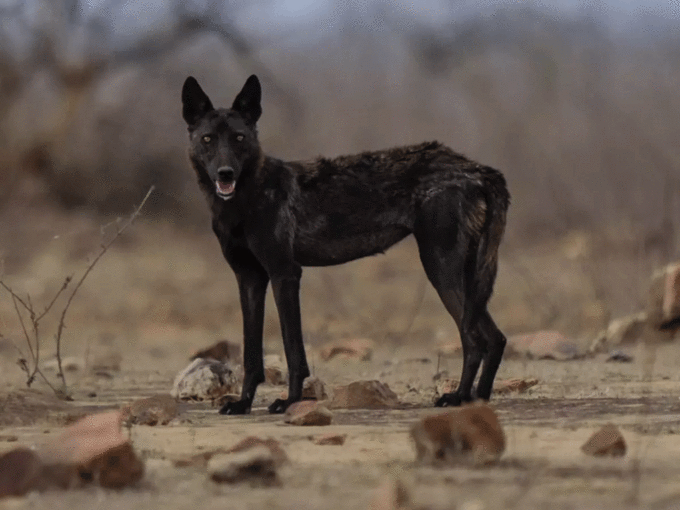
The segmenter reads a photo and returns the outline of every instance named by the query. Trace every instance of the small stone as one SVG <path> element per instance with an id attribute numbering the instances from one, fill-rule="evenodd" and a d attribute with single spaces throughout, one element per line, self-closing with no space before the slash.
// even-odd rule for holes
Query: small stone
<path id="1" fill-rule="evenodd" d="M 602 330 L 591 343 L 588 352 L 592 354 L 604 352 L 613 347 L 624 345 L 630 345 L 638 342 L 643 339 L 647 328 L 647 312 L 642 312 L 636 314 L 630 315 L 613 320 L 609 324 L 606 329 Z"/>
<path id="2" fill-rule="evenodd" d="M 274 366 L 265 367 L 265 383 L 273 385 L 285 385 L 287 382 L 286 378 L 281 368 Z"/>
<path id="3" fill-rule="evenodd" d="M 121 412 L 108 412 L 86 416 L 67 428 L 57 439 L 43 446 L 35 452 L 27 449 L 20 449 L 0 457 L 0 495 L 18 494 L 33 490 L 40 491 L 51 488 L 67 489 L 90 483 L 94 483 L 103 487 L 118 488 L 133 484 L 140 480 L 144 472 L 144 464 L 136 456 L 131 445 L 121 434 Z M 11 467 L 13 473 L 4 472 L 5 463 Z"/>
<path id="4" fill-rule="evenodd" d="M 0 498 L 14 496 L 22 496 L 31 491 L 42 491 L 53 488 L 66 489 L 76 487 L 82 483 L 75 465 L 70 465 L 62 463 L 45 464 L 38 453 L 26 448 L 19 448 L 6 453 L 0 456 Z"/>
<path id="5" fill-rule="evenodd" d="M 370 510 L 405 510 L 411 507 L 411 498 L 408 490 L 403 482 L 399 478 L 387 477 L 375 491 L 369 507 Z"/>
<path id="6" fill-rule="evenodd" d="M 624 456 L 626 452 L 626 444 L 622 435 L 618 429 L 614 424 L 608 423 L 592 435 L 588 440 L 580 449 L 585 453 L 594 456 L 608 456 L 617 457 Z"/>
<path id="7" fill-rule="evenodd" d="M 138 400 L 122 408 L 124 422 L 129 425 L 166 425 L 178 415 L 178 408 L 176 400 L 168 394 L 164 395 L 160 395 Z"/>
<path id="8" fill-rule="evenodd" d="M 514 393 L 523 393 L 528 389 L 538 384 L 539 380 L 535 378 L 522 379 L 520 378 L 515 378 L 496 382 L 498 383 L 494 387 L 493 393 L 500 395 Z"/>
<path id="9" fill-rule="evenodd" d="M 309 377 L 303 382 L 302 396 L 302 400 L 315 400 L 322 401 L 328 398 L 324 383 L 317 377 Z M 287 390 L 280 393 L 280 398 L 284 400 L 289 396 Z"/>
<path id="10" fill-rule="evenodd" d="M 224 363 L 208 359 L 198 358 L 176 376 L 171 393 L 172 397 L 182 400 L 215 400 L 226 394 L 239 392 L 240 381 L 232 369 Z"/>
<path id="11" fill-rule="evenodd" d="M 14 435 L 0 435 L 0 441 L 11 442 L 15 442 L 19 440 L 18 436 Z"/>
<path id="12" fill-rule="evenodd" d="M 284 416 L 285 423 L 302 426 L 313 426 L 311 425 L 322 426 L 329 425 L 332 421 L 333 415 L 326 407 L 318 402 L 309 400 L 294 403 L 288 407 Z"/>
<path id="13" fill-rule="evenodd" d="M 345 386 L 340 386 L 335 388 L 332 400 L 329 407 L 334 408 L 359 409 L 386 409 L 398 407 L 400 404 L 398 397 L 386 384 L 375 380 L 371 381 L 357 381 Z"/>
<path id="14" fill-rule="evenodd" d="M 22 496 L 37 487 L 42 469 L 42 463 L 38 455 L 30 449 L 24 448 L 19 448 L 0 455 L 0 498 L 15 496 Z"/>
<path id="15" fill-rule="evenodd" d="M 306 379 L 303 384 L 302 397 L 304 399 L 318 400 L 319 401 L 326 400 L 328 397 L 325 387 L 325 385 L 323 381 L 317 377 L 313 376 Z"/>
<path id="16" fill-rule="evenodd" d="M 208 472 L 212 480 L 218 483 L 228 483 L 232 484 L 246 482 L 253 486 L 271 486 L 280 484 L 276 470 L 276 463 L 271 452 L 267 447 L 260 445 L 240 452 L 216 455 L 208 461 Z"/>
<path id="17" fill-rule="evenodd" d="M 364 361 L 368 361 L 372 358 L 374 347 L 374 343 L 371 339 L 360 338 L 345 341 L 333 342 L 324 346 L 320 352 L 320 356 L 322 360 L 326 361 L 339 356 L 346 359 L 352 359 Z"/>
<path id="18" fill-rule="evenodd" d="M 89 481 L 91 480 L 103 487 L 117 489 L 136 484 L 143 477 L 144 471 L 144 464 L 137 456 L 134 451 L 130 442 L 126 442 L 122 444 L 109 449 L 79 465 L 78 470 L 81 479 Z"/>
<path id="19" fill-rule="evenodd" d="M 545 330 L 521 335 L 515 335 L 508 338 L 508 352 L 521 355 L 531 359 L 550 359 L 563 361 L 576 359 L 582 357 L 582 353 L 580 352 L 576 343 L 558 331 Z"/>
<path id="20" fill-rule="evenodd" d="M 127 440 L 121 430 L 123 415 L 121 411 L 112 411 L 96 414 L 88 415 L 79 419 L 67 428 L 53 441 L 41 447 L 39 451 L 40 456 L 46 464 L 62 463 L 67 464 L 81 464 L 86 463 L 107 451 L 125 444 Z"/>
<path id="21" fill-rule="evenodd" d="M 271 438 L 264 439 L 254 436 L 248 436 L 226 451 L 229 453 L 235 453 L 248 450 L 258 446 L 263 446 L 269 449 L 271 453 L 276 465 L 280 466 L 288 462 L 288 457 L 285 451 L 279 442 Z"/>
<path id="22" fill-rule="evenodd" d="M 610 362 L 629 363 L 633 361 L 633 357 L 623 351 L 619 350 L 615 350 L 610 352 L 609 356 L 607 357 L 606 362 Z"/>
<path id="23" fill-rule="evenodd" d="M 271 438 L 264 439 L 254 436 L 248 436 L 229 449 L 220 448 L 204 452 L 183 458 L 177 459 L 173 462 L 175 467 L 205 467 L 212 458 L 218 455 L 242 452 L 257 447 L 265 447 L 270 451 L 275 464 L 278 467 L 288 462 L 288 456 L 278 441 Z"/>
<path id="24" fill-rule="evenodd" d="M 328 434 L 321 435 L 312 438 L 313 443 L 317 445 L 344 445 L 347 435 L 345 434 L 330 433 Z"/>
<path id="25" fill-rule="evenodd" d="M 476 465 L 483 465 L 497 462 L 505 448 L 505 435 L 501 427 L 496 414 L 490 407 L 484 404 L 470 404 L 454 410 L 428 416 L 422 419 L 411 427 L 411 436 L 415 443 L 417 456 L 417 461 L 426 464 L 453 464 L 460 460 L 470 460 Z"/>
<path id="26" fill-rule="evenodd" d="M 195 352 L 191 358 L 193 360 L 198 358 L 211 359 L 222 362 L 241 363 L 241 346 L 235 343 L 225 340 L 221 340 L 209 347 Z"/>

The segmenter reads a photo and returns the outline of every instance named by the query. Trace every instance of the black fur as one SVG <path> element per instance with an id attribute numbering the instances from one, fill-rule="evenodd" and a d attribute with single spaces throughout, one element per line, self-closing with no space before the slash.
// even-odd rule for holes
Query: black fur
<path id="1" fill-rule="evenodd" d="M 472 389 L 480 364 L 484 362 L 477 388 L 477 397 L 488 400 L 506 342 L 487 310 L 497 270 L 497 252 L 504 231 L 509 195 L 502 173 L 473 161 L 436 142 L 328 159 L 286 162 L 262 154 L 255 125 L 261 114 L 261 89 L 258 79 L 251 75 L 230 109 L 215 109 L 194 78 L 187 78 L 182 92 L 183 116 L 189 127 L 190 158 L 211 209 L 213 229 L 238 282 L 243 315 L 245 379 L 240 401 L 223 406 L 221 414 L 249 413 L 258 384 L 264 381 L 262 336 L 266 287 L 271 282 L 280 319 L 289 374 L 289 399 L 275 401 L 268 410 L 277 414 L 301 398 L 303 380 L 309 375 L 301 329 L 299 290 L 302 266 L 322 266 L 338 264 L 382 252 L 411 233 L 415 235 L 425 272 L 460 330 L 465 360 L 459 389 L 438 399 L 436 406 L 458 405 L 473 398 Z"/>

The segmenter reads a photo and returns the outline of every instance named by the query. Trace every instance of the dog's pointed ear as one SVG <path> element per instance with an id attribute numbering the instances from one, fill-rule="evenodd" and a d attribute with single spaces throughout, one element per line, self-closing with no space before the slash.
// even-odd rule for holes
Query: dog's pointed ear
<path id="1" fill-rule="evenodd" d="M 207 113 L 214 109 L 211 102 L 194 77 L 190 76 L 185 80 L 182 91 L 183 117 L 189 126 L 193 126 Z"/>
<path id="2" fill-rule="evenodd" d="M 247 123 L 254 125 L 260 117 L 262 112 L 261 105 L 261 86 L 259 80 L 256 75 L 251 75 L 247 80 L 242 89 L 233 102 L 232 109 L 240 114 Z"/>

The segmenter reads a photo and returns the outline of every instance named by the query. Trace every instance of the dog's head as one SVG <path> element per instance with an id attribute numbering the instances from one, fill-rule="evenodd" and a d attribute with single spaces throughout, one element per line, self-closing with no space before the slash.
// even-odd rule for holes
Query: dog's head
<path id="1" fill-rule="evenodd" d="M 256 124 L 261 114 L 261 86 L 257 77 L 253 75 L 248 78 L 240 93 L 236 97 L 230 109 L 215 108 L 194 77 L 187 77 L 182 90 L 183 116 L 187 124 L 191 143 L 190 157 L 197 170 L 205 173 L 212 184 L 216 195 L 227 201 L 234 196 L 241 175 L 244 168 L 260 160 L 260 148 L 257 136 Z"/>

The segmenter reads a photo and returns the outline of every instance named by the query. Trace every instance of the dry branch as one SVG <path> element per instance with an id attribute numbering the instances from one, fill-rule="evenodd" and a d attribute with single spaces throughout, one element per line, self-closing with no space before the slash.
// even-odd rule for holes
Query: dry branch
<path id="1" fill-rule="evenodd" d="M 68 398 L 67 386 L 62 365 L 61 350 L 62 335 L 65 328 L 66 315 L 77 293 L 87 277 L 111 246 L 135 221 L 154 189 L 153 185 L 149 190 L 140 204 L 125 223 L 117 229 L 115 235 L 107 242 L 101 245 L 100 251 L 87 267 L 73 288 L 62 310 L 55 336 L 58 376 L 62 383 L 61 389 L 56 389 L 49 381 L 40 369 L 40 322 L 53 308 L 57 300 L 67 289 L 72 280 L 72 276 L 66 277 L 62 285 L 41 313 L 37 313 L 29 295 L 24 300 L 0 278 L 0 286 L 11 296 L 14 306 L 30 355 L 30 364 L 19 347 L 14 344 L 21 357 L 19 364 L 27 375 L 27 386 L 31 386 L 38 374 L 54 392 L 58 396 Z M 28 330 L 24 316 L 26 312 L 31 325 L 32 331 Z"/>

